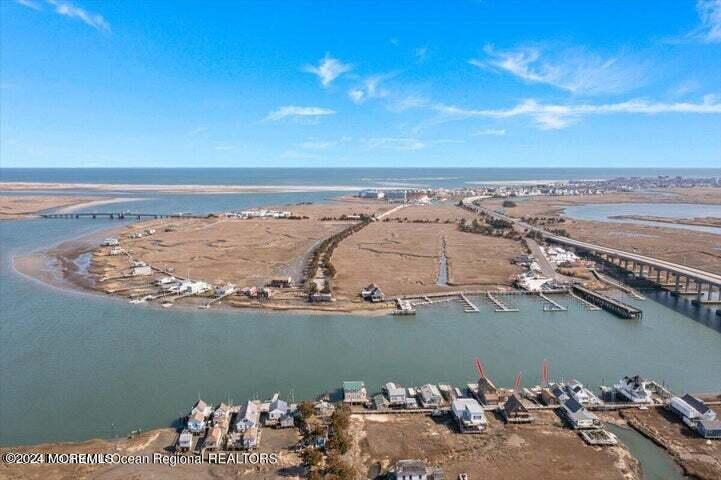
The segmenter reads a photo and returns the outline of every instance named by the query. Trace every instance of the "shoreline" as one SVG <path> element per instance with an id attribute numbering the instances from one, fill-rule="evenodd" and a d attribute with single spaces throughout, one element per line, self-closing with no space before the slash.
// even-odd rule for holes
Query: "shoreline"
<path id="1" fill-rule="evenodd" d="M 216 185 L 194 184 L 125 184 L 91 183 L 14 182 L 0 182 L 0 191 L 11 192 L 56 191 L 73 190 L 111 192 L 150 192 L 196 194 L 225 193 L 291 193 L 314 192 L 359 191 L 371 187 L 365 186 L 339 185 Z M 377 190 L 389 190 L 395 187 L 372 187 Z"/>

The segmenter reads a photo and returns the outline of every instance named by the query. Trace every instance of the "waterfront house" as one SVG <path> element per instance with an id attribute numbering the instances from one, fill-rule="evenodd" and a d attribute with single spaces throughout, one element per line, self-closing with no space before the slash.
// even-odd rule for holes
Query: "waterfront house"
<path id="1" fill-rule="evenodd" d="M 114 246 L 118 246 L 119 244 L 119 240 L 116 238 L 107 238 L 102 242 L 102 246 L 112 247 Z"/>
<path id="2" fill-rule="evenodd" d="M 203 432 L 207 425 L 206 420 L 206 416 L 200 411 L 194 411 L 189 417 L 187 422 L 187 426 L 188 430 L 194 434 L 198 434 Z"/>
<path id="3" fill-rule="evenodd" d="M 513 393 L 506 401 L 502 410 L 501 413 L 506 422 L 511 423 L 529 423 L 535 419 L 523 403 L 521 398 L 517 393 Z"/>
<path id="4" fill-rule="evenodd" d="M 192 449 L 193 435 L 188 429 L 184 429 L 179 436 L 178 443 L 178 451 L 188 451 Z"/>
<path id="5" fill-rule="evenodd" d="M 383 191 L 375 190 L 364 190 L 360 192 L 359 192 L 358 196 L 361 198 L 374 199 L 382 199 L 386 196 L 385 195 Z"/>
<path id="6" fill-rule="evenodd" d="M 437 408 L 442 402 L 442 396 L 437 386 L 430 384 L 424 384 L 418 391 L 418 397 L 421 404 L 424 408 Z"/>
<path id="7" fill-rule="evenodd" d="M 153 283 L 157 286 L 162 287 L 170 285 L 177 283 L 177 279 L 175 277 L 171 276 L 165 276 L 155 280 L 154 281 Z"/>
<path id="8" fill-rule="evenodd" d="M 568 398 L 562 405 L 560 409 L 560 414 L 569 425 L 574 429 L 582 429 L 599 428 L 601 424 L 598 418 L 592 413 L 582 406 L 579 402 L 572 398 Z"/>
<path id="9" fill-rule="evenodd" d="M 573 398 L 577 401 L 582 404 L 587 404 L 590 400 L 590 396 L 582 383 L 577 380 L 573 379 L 566 385 L 566 392 Z"/>
<path id="10" fill-rule="evenodd" d="M 117 246 L 113 246 L 115 247 L 110 247 L 108 251 L 108 255 L 113 256 L 115 256 L 120 255 L 124 253 L 124 251 L 121 247 Z"/>
<path id="11" fill-rule="evenodd" d="M 347 381 L 343 383 L 343 401 L 346 403 L 364 403 L 368 401 L 367 395 L 367 391 L 364 382 L 360 381 Z"/>
<path id="12" fill-rule="evenodd" d="M 408 459 L 404 460 L 399 460 L 394 466 L 391 471 L 392 477 L 397 480 L 444 480 L 444 475 L 442 471 L 439 467 L 429 467 L 421 460 Z"/>
<path id="13" fill-rule="evenodd" d="M 271 400 L 267 416 L 268 416 L 268 424 L 274 424 L 280 421 L 281 418 L 289 413 L 289 408 L 288 403 L 278 398 L 280 394 L 276 393 Z"/>
<path id="14" fill-rule="evenodd" d="M 480 402 L 486 405 L 493 404 L 497 404 L 500 398 L 500 394 L 498 389 L 492 381 L 488 378 L 484 376 L 484 377 L 479 378 L 476 395 Z"/>
<path id="15" fill-rule="evenodd" d="M 230 424 L 230 417 L 231 415 L 230 406 L 224 403 L 220 403 L 220 404 L 214 411 L 212 415 L 212 422 L 214 426 L 219 426 L 223 432 L 227 432 Z"/>
<path id="16" fill-rule="evenodd" d="M 365 300 L 375 303 L 381 302 L 385 300 L 385 296 L 382 291 L 378 286 L 373 283 L 369 285 L 361 291 L 361 297 Z"/>
<path id="17" fill-rule="evenodd" d="M 211 413 L 212 409 L 207 403 L 200 399 L 194 404 L 194 405 L 191 411 L 191 415 L 195 414 L 196 412 L 200 412 L 204 418 L 208 417 Z"/>
<path id="18" fill-rule="evenodd" d="M 317 415 L 322 416 L 328 416 L 332 415 L 335 410 L 335 406 L 331 403 L 324 400 L 322 400 L 315 403 L 314 408 Z"/>
<path id="19" fill-rule="evenodd" d="M 696 430 L 703 438 L 710 439 L 721 439 L 721 421 L 715 420 L 701 420 L 697 423 Z"/>
<path id="20" fill-rule="evenodd" d="M 394 383 L 390 382 L 384 385 L 384 390 L 391 406 L 404 406 L 406 399 L 406 392 L 403 387 L 397 386 Z"/>
<path id="21" fill-rule="evenodd" d="M 240 412 L 236 416 L 236 420 L 234 426 L 235 430 L 239 432 L 244 432 L 254 427 L 257 427 L 259 423 L 260 413 L 259 409 L 256 403 L 250 400 L 242 407 Z"/>
<path id="22" fill-rule="evenodd" d="M 540 392 L 539 398 L 542 404 L 547 406 L 560 404 L 557 398 L 552 392 L 550 388 L 542 388 Z"/>
<path id="23" fill-rule="evenodd" d="M 716 413 L 701 400 L 689 394 L 687 394 L 682 397 L 673 397 L 668 404 L 669 409 L 684 419 L 684 422 L 688 424 L 702 420 L 708 420 L 712 421 L 716 419 Z"/>
<path id="24" fill-rule="evenodd" d="M 459 430 L 463 433 L 480 432 L 487 424 L 483 408 L 477 400 L 469 398 L 454 399 L 451 405 L 453 416 L 459 426 Z"/>
<path id="25" fill-rule="evenodd" d="M 557 403 L 561 404 L 565 402 L 566 400 L 570 398 L 569 394 L 565 390 L 563 385 L 559 384 L 555 384 L 551 386 L 550 391 L 557 401 Z"/>

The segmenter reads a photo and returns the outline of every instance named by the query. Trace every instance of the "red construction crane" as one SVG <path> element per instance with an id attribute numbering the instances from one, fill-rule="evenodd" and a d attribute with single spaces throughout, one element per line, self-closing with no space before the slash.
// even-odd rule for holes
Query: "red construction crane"
<path id="1" fill-rule="evenodd" d="M 549 383 L 549 365 L 548 361 L 545 359 L 543 360 L 542 371 L 542 386 L 546 387 Z"/>
<path id="2" fill-rule="evenodd" d="M 475 359 L 475 366 L 480 378 L 485 378 L 485 374 L 483 365 L 479 358 L 477 356 Z"/>

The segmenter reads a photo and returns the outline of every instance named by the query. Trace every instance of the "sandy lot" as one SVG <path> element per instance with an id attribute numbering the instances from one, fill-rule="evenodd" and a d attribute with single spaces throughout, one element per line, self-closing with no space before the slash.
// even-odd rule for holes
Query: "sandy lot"
<path id="1" fill-rule="evenodd" d="M 96 201 L 101 200 L 101 197 L 89 197 L 52 195 L 0 195 L 0 219 L 10 219 L 27 218 L 39 212 L 50 209 L 85 204 Z"/>
<path id="2" fill-rule="evenodd" d="M 447 479 L 456 479 L 459 473 L 467 473 L 471 479 L 523 479 L 536 480 L 542 478 L 567 479 L 629 479 L 640 478 L 637 463 L 623 447 L 595 448 L 586 446 L 576 433 L 562 427 L 554 412 L 541 412 L 535 424 L 507 426 L 491 414 L 489 430 L 479 435 L 464 435 L 456 433 L 456 428 L 449 417 L 442 421 L 423 415 L 380 415 L 356 416 L 353 426 L 361 448 L 362 465 L 358 467 L 364 472 L 388 468 L 398 460 L 409 458 L 424 459 L 431 465 L 441 466 Z"/>
<path id="3" fill-rule="evenodd" d="M 512 240 L 462 232 L 455 230 L 446 235 L 449 278 L 448 285 L 467 287 L 487 287 L 506 286 L 511 284 L 514 276 L 522 271 L 521 267 L 511 264 L 510 260 L 515 256 L 525 253 L 520 242 Z"/>
<path id="4" fill-rule="evenodd" d="M 339 222 L 322 222 L 310 220 L 246 220 L 218 218 L 178 220 L 169 219 L 132 224 L 123 236 L 122 245 L 134 258 L 142 260 L 151 265 L 166 269 L 170 267 L 179 275 L 214 283 L 232 282 L 238 286 L 263 286 L 273 277 L 291 276 L 298 280 L 302 275 L 305 257 L 314 245 L 324 238 L 342 229 L 344 225 Z M 100 249 L 94 257 L 93 271 L 107 275 L 128 269 L 128 258 L 124 256 L 103 256 L 104 249 Z M 157 230 L 154 235 L 135 239 L 127 237 L 134 232 L 142 231 L 149 228 Z"/>
<path id="5" fill-rule="evenodd" d="M 433 205 L 410 205 L 390 214 L 387 218 L 391 221 L 403 220 L 404 221 L 425 221 L 434 222 L 437 220 L 441 222 L 451 221 L 456 223 L 463 219 L 471 219 L 475 217 L 472 213 L 457 206 L 451 202 L 445 202 L 445 203 Z"/>
<path id="6" fill-rule="evenodd" d="M 251 480 L 282 479 L 302 479 L 303 469 L 299 457 L 289 449 L 297 442 L 297 433 L 296 429 L 286 430 L 263 429 L 261 445 L 258 452 L 279 453 L 279 462 L 274 465 L 224 465 L 204 463 L 200 465 L 178 465 L 174 467 L 158 464 L 132 465 L 28 465 L 21 466 L 0 463 L 0 478 L 13 479 L 36 479 L 40 480 L 93 478 L 108 479 L 125 479 L 132 478 L 155 479 L 171 478 L 188 479 L 234 479 L 241 478 Z M 153 454 L 170 455 L 169 446 L 174 444 L 177 434 L 173 429 L 161 429 L 144 433 L 132 439 L 120 439 L 116 441 L 95 440 L 79 443 L 49 444 L 26 447 L 0 448 L 0 454 L 10 451 L 17 453 L 27 452 L 78 453 L 117 453 L 123 455 L 140 455 L 152 458 Z"/>
<path id="7" fill-rule="evenodd" d="M 634 410 L 623 411 L 622 416 L 629 424 L 667 449 L 690 477 L 705 480 L 717 479 L 721 478 L 721 441 L 708 441 L 700 437 L 682 423 L 678 417 L 661 408 L 653 408 L 646 411 Z"/>

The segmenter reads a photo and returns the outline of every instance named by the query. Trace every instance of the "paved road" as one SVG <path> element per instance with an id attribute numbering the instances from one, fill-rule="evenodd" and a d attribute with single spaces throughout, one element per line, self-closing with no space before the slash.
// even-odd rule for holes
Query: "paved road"
<path id="1" fill-rule="evenodd" d="M 463 200 L 463 205 L 479 213 L 482 212 L 493 217 L 512 222 L 517 229 L 537 232 L 542 235 L 544 239 L 565 245 L 574 247 L 596 253 L 610 254 L 625 260 L 646 264 L 662 270 L 667 270 L 698 282 L 715 286 L 721 288 L 721 275 L 682 265 L 609 247 L 602 246 L 548 233 L 542 229 L 490 209 L 474 205 L 473 202 L 488 197 L 468 197 Z"/>

